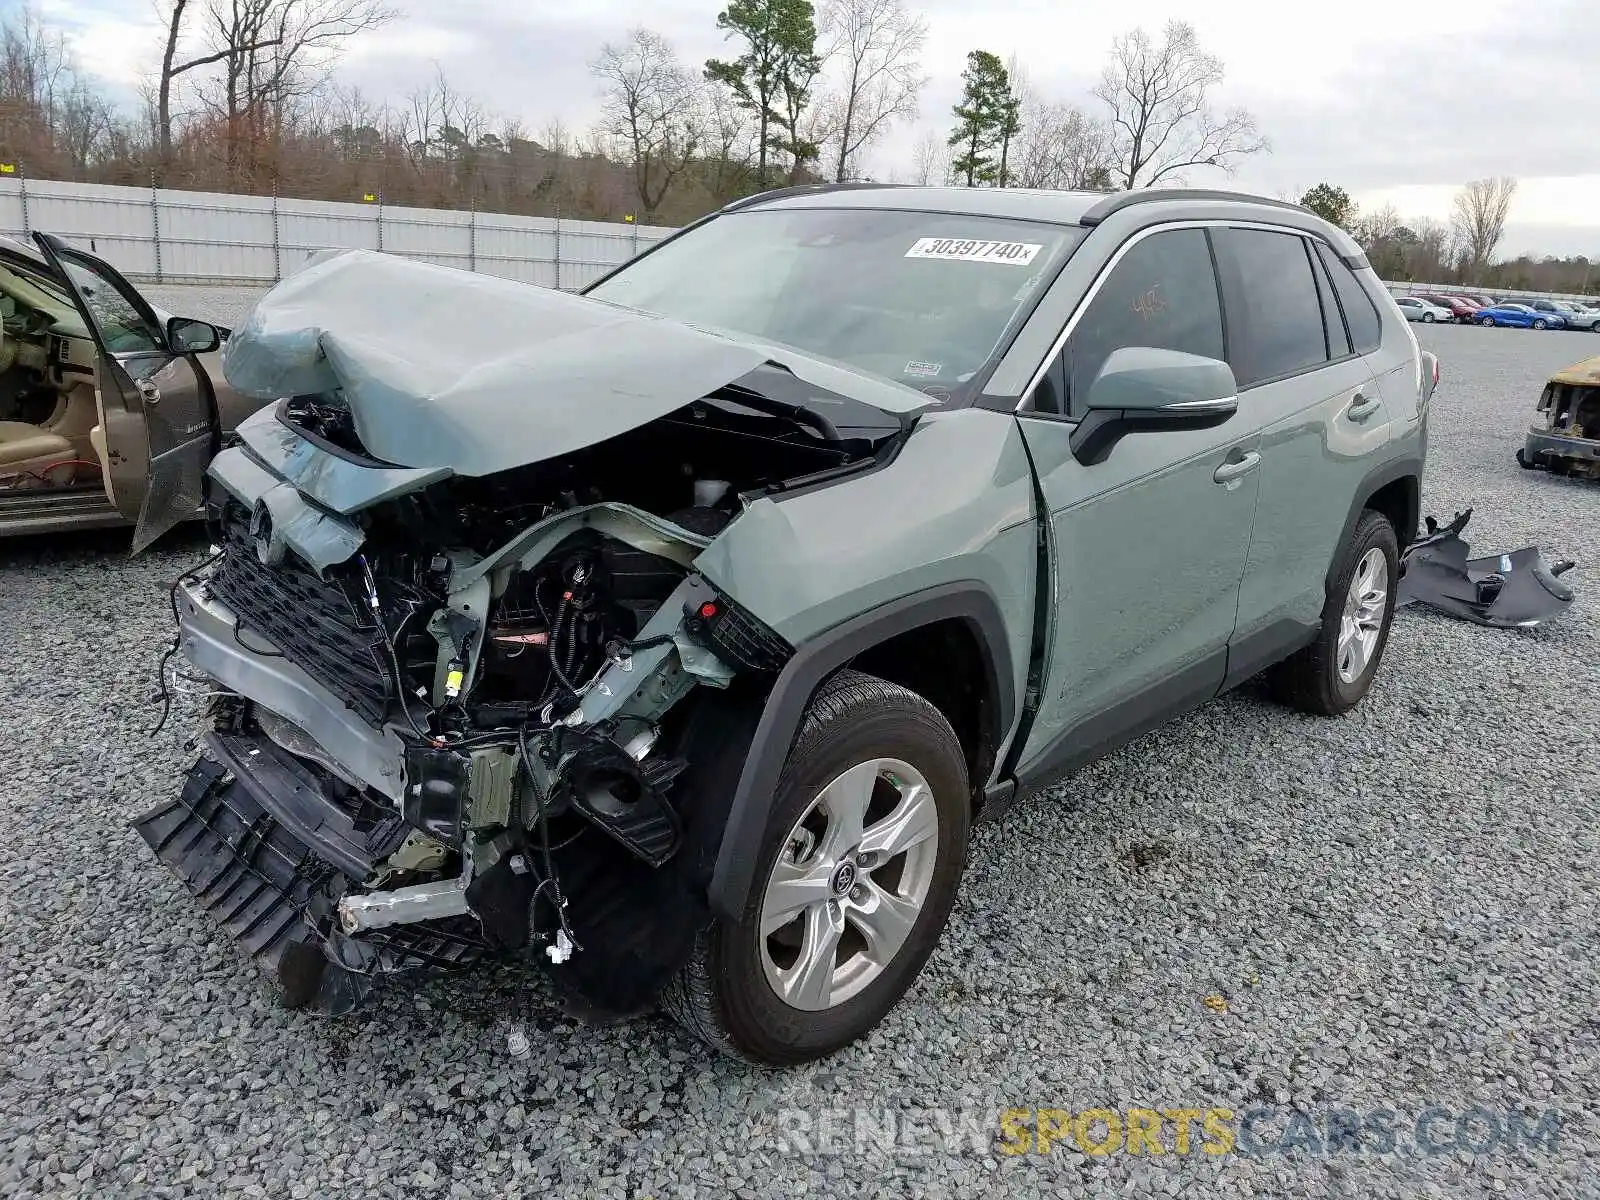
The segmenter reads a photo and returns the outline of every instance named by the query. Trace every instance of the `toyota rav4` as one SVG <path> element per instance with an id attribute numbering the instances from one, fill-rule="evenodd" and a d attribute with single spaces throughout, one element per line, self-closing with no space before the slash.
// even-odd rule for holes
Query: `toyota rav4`
<path id="1" fill-rule="evenodd" d="M 1403 547 L 1413 537 L 1436 370 L 1351 238 L 1300 207 L 1231 193 L 1155 189 L 1115 195 L 863 186 L 790 188 L 727 206 L 572 295 L 362 251 L 326 252 L 272 290 L 226 344 L 224 373 L 240 395 L 271 400 L 202 469 L 215 553 L 173 588 L 180 651 L 212 692 L 203 752 L 173 800 L 137 818 L 138 830 L 220 924 L 279 979 L 285 1003 L 345 1012 L 390 977 L 522 953 L 591 1014 L 664 1009 L 713 1047 L 766 1063 L 798 1063 L 843 1047 L 885 1017 L 927 961 L 953 908 L 971 827 L 1160 723 L 1260 674 L 1288 705 L 1335 718 L 1362 700 L 1381 665 Z M 171 488 L 175 513 L 202 493 L 198 476 Z"/>

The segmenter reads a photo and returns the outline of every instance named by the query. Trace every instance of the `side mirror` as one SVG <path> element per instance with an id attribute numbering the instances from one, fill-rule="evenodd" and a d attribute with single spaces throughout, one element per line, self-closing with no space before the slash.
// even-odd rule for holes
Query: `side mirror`
<path id="1" fill-rule="evenodd" d="M 219 330 L 209 323 L 193 319 L 176 317 L 167 321 L 166 334 L 168 346 L 173 352 L 183 354 L 201 354 L 217 350 L 222 340 Z"/>
<path id="2" fill-rule="evenodd" d="M 1230 366 L 1219 360 L 1172 350 L 1133 346 L 1112 351 L 1088 389 L 1086 412 L 1071 434 L 1070 445 L 1075 458 L 1085 466 L 1104 461 L 1118 440 L 1128 433 L 1210 428 L 1225 422 L 1238 410 L 1237 384 Z"/>

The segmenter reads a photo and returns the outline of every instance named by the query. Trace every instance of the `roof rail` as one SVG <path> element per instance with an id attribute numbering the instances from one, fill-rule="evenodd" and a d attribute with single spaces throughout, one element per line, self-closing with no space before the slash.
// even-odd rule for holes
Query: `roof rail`
<path id="1" fill-rule="evenodd" d="M 1138 188 L 1115 193 L 1094 204 L 1078 220 L 1082 226 L 1091 227 L 1100 223 L 1113 214 L 1134 205 L 1168 199 L 1218 200 L 1262 205 L 1305 213 L 1312 212 L 1301 204 L 1239 192 L 1211 189 L 1167 188 L 1158 189 Z"/>
<path id="2" fill-rule="evenodd" d="M 803 184 L 771 189 L 729 202 L 719 211 L 730 212 L 755 204 L 792 196 L 811 194 L 823 194 L 840 191 L 864 189 L 904 187 L 909 185 L 869 182 L 847 182 L 843 183 L 825 183 Z"/>

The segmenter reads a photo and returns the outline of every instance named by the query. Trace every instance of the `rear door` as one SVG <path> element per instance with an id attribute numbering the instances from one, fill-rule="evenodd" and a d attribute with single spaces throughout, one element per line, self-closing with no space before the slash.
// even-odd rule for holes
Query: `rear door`
<path id="1" fill-rule="evenodd" d="M 1240 596 L 1237 625 L 1228 661 L 1228 683 L 1236 684 L 1310 639 L 1317 630 L 1325 601 L 1325 583 L 1360 476 L 1388 439 L 1390 417 L 1383 393 L 1362 350 L 1376 334 L 1377 312 L 1368 305 L 1372 327 L 1353 340 L 1316 247 L 1326 244 L 1295 229 L 1251 226 L 1214 231 L 1229 334 L 1229 359 L 1239 385 L 1240 415 L 1262 427 L 1259 499 Z"/>
<path id="2" fill-rule="evenodd" d="M 97 385 L 111 499 L 123 516 L 135 523 L 133 553 L 138 553 L 168 530 L 197 513 L 202 505 L 204 473 L 215 450 L 217 433 L 210 385 L 191 356 L 171 351 L 161 322 L 142 295 L 109 264 L 48 234 L 34 233 L 35 241 L 68 286 L 98 349 Z"/>

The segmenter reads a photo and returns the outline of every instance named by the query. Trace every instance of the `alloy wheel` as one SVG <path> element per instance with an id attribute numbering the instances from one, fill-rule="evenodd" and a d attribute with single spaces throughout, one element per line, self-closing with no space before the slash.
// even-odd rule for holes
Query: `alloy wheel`
<path id="1" fill-rule="evenodd" d="M 876 758 L 849 768 L 824 787 L 789 833 L 770 874 L 762 899 L 757 933 L 765 976 L 778 997 L 791 1007 L 809 1011 L 826 1010 L 850 1000 L 879 977 L 907 941 L 927 899 L 937 863 L 941 830 L 933 793 L 922 773 L 900 759 Z"/>
<path id="2" fill-rule="evenodd" d="M 1341 619 L 1336 660 L 1339 677 L 1344 684 L 1351 684 L 1361 677 L 1371 664 L 1383 625 L 1387 598 L 1387 562 L 1381 547 L 1371 547 L 1361 558 L 1350 582 Z"/>

